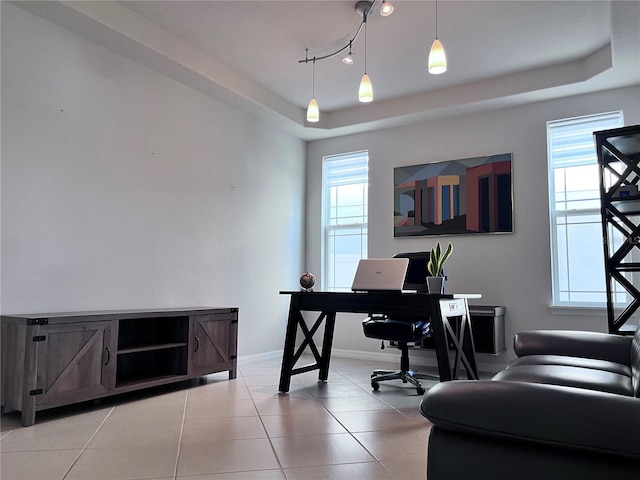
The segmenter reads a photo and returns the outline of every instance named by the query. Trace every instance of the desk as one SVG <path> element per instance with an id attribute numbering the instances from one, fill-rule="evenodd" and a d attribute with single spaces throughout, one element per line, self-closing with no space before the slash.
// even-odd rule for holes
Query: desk
<path id="1" fill-rule="evenodd" d="M 430 318 L 434 338 L 439 378 L 443 381 L 451 380 L 455 375 L 450 362 L 447 335 L 442 319 L 440 299 L 451 299 L 452 295 L 390 292 L 307 292 L 285 291 L 279 293 L 291 296 L 290 303 L 279 386 L 279 391 L 285 393 L 289 391 L 291 376 L 319 369 L 319 381 L 326 381 L 328 377 L 331 351 L 336 317 L 337 313 L 383 314 L 394 317 Z M 316 363 L 295 368 L 296 364 L 307 347 L 311 350 Z M 468 359 L 474 357 L 472 343 L 463 341 L 458 344 Z M 302 314 L 303 311 L 320 312 L 314 323 L 309 327 Z M 324 323 L 322 345 L 318 348 L 313 337 Z M 299 328 L 303 334 L 303 340 L 296 351 L 296 338 Z M 472 371 L 465 365 L 469 379 L 477 377 L 477 371 Z M 475 370 L 475 360 L 471 366 Z"/>

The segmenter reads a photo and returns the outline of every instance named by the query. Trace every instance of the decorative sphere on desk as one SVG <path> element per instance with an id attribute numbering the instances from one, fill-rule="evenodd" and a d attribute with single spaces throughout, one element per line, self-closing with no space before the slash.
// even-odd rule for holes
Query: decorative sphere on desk
<path id="1" fill-rule="evenodd" d="M 300 280 L 300 284 L 304 292 L 309 292 L 313 291 L 313 287 L 315 284 L 315 279 L 314 275 L 308 272 L 306 272 L 301 275 Z"/>

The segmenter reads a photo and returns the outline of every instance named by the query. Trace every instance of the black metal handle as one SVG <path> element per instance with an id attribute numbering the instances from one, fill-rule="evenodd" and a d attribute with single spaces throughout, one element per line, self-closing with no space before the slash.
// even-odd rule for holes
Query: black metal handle
<path id="1" fill-rule="evenodd" d="M 107 359 L 104 365 L 107 366 L 109 364 L 111 355 L 111 351 L 110 347 L 106 347 L 107 357 Z"/>
<path id="2" fill-rule="evenodd" d="M 199 337 L 197 336 L 195 336 L 195 348 L 194 352 L 197 352 L 199 349 Z"/>

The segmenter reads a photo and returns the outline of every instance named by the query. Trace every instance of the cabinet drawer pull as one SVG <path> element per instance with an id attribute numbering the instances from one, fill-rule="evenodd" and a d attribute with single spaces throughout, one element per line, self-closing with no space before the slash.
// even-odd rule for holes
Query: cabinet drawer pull
<path id="1" fill-rule="evenodd" d="M 107 366 L 109 364 L 111 355 L 111 351 L 110 347 L 106 347 L 107 357 L 106 361 L 104 365 Z"/>
<path id="2" fill-rule="evenodd" d="M 197 352 L 199 349 L 199 337 L 197 336 L 195 336 L 195 348 L 194 352 Z"/>

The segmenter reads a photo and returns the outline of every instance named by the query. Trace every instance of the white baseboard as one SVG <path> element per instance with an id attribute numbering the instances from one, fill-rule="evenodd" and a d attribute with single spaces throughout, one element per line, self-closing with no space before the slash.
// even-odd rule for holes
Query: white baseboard
<path id="1" fill-rule="evenodd" d="M 332 358 L 343 358 L 360 360 L 370 362 L 391 363 L 400 361 L 400 351 L 393 347 L 387 347 L 384 352 L 375 352 L 355 350 L 332 349 Z M 437 364 L 434 351 L 422 351 L 418 349 L 411 349 L 410 354 L 412 364 L 418 371 L 420 367 L 437 368 Z M 238 356 L 238 365 L 261 362 L 271 360 L 276 360 L 280 361 L 282 358 L 282 350 L 278 350 L 252 355 Z M 497 373 L 505 367 L 507 363 L 485 363 L 477 361 L 479 371 L 486 373 Z M 312 353 L 308 351 L 304 353 Z"/>
<path id="2" fill-rule="evenodd" d="M 281 349 L 276 351 L 266 352 L 250 355 L 238 356 L 237 361 L 238 365 L 242 365 L 250 363 L 253 363 L 270 360 L 276 360 L 281 361 L 283 353 Z"/>

